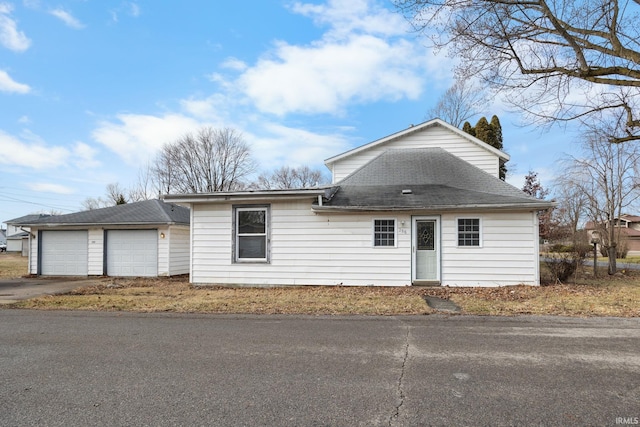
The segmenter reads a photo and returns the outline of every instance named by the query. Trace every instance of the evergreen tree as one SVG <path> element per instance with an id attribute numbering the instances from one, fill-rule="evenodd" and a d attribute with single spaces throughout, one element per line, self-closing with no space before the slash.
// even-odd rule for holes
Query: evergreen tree
<path id="1" fill-rule="evenodd" d="M 119 194 L 116 201 L 116 205 L 122 205 L 127 203 L 127 202 L 123 194 Z"/>
<path id="2" fill-rule="evenodd" d="M 477 122 L 475 127 L 472 127 L 469 122 L 465 122 L 462 129 L 465 132 L 479 139 L 497 149 L 502 150 L 503 146 L 502 131 L 501 125 L 498 118 L 495 114 L 489 123 L 485 117 L 481 117 Z M 499 178 L 505 180 L 507 169 L 504 162 L 500 160 L 499 173 Z"/>
<path id="3" fill-rule="evenodd" d="M 466 121 L 463 126 L 462 130 L 467 133 L 473 136 L 475 136 L 475 130 L 470 124 L 468 121 Z"/>
<path id="4" fill-rule="evenodd" d="M 503 146 L 503 141 L 502 130 L 501 125 L 499 119 L 496 115 L 493 115 L 490 124 L 494 131 L 495 135 L 495 139 L 496 143 L 492 145 L 496 148 L 502 150 Z"/>

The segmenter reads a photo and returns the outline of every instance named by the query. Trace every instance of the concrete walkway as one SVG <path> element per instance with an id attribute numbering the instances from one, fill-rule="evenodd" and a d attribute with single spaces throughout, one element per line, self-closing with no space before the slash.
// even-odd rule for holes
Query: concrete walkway
<path id="1" fill-rule="evenodd" d="M 101 279 L 80 277 L 58 277 L 54 278 L 28 278 L 6 279 L 0 279 L 0 305 L 13 303 L 22 300 L 45 295 L 50 295 L 61 294 L 69 292 L 80 287 L 95 285 L 101 283 Z"/>

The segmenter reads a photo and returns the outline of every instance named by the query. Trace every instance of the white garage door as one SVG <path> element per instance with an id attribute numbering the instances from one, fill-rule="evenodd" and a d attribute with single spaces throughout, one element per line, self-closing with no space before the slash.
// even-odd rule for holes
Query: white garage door
<path id="1" fill-rule="evenodd" d="M 111 276 L 132 277 L 146 276 L 149 277 L 157 276 L 158 255 L 157 251 L 158 247 L 157 230 L 109 230 L 107 233 L 107 275 Z"/>
<path id="2" fill-rule="evenodd" d="M 41 275 L 47 275 L 78 276 L 86 276 L 88 273 L 88 233 L 85 229 L 78 231 L 42 231 L 40 243 L 41 253 Z"/>

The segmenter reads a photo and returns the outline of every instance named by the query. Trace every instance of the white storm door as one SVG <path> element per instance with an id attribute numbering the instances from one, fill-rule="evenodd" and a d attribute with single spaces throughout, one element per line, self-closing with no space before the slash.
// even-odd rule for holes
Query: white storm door
<path id="1" fill-rule="evenodd" d="M 432 217 L 430 218 L 414 218 L 413 223 L 412 250 L 413 248 L 413 281 L 418 282 L 440 282 L 440 260 L 439 249 L 440 245 L 439 238 L 439 222 L 437 218 Z"/>
<path id="2" fill-rule="evenodd" d="M 158 245 L 157 230 L 107 230 L 107 275 L 121 277 L 153 277 L 157 276 L 158 270 Z"/>

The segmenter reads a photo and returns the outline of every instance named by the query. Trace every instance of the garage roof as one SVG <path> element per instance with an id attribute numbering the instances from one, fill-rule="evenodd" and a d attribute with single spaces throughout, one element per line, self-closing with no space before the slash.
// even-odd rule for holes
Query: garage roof
<path id="1" fill-rule="evenodd" d="M 170 224 L 190 225 L 190 209 L 174 204 L 165 202 L 157 199 L 142 201 L 68 214 L 44 217 L 13 223 L 25 226 L 48 225 L 135 225 Z"/>

